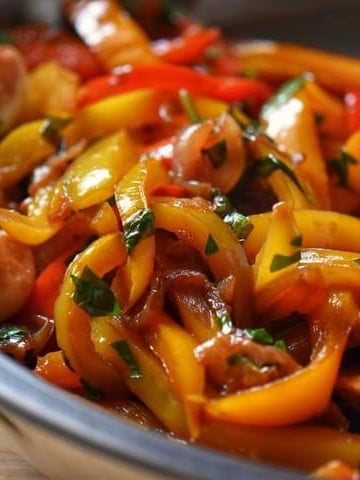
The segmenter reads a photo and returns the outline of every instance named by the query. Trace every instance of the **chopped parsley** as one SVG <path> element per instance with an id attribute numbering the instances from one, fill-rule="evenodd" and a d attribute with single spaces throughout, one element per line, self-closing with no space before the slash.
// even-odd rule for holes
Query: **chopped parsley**
<path id="1" fill-rule="evenodd" d="M 268 153 L 265 157 L 257 159 L 255 164 L 256 172 L 259 175 L 265 178 L 269 177 L 271 174 L 277 170 L 281 170 L 284 174 L 290 178 L 290 179 L 303 194 L 305 194 L 304 189 L 291 168 L 286 165 L 282 160 L 272 153 Z"/>
<path id="2" fill-rule="evenodd" d="M 205 248 L 205 253 L 208 257 L 209 256 L 219 251 L 219 248 L 216 242 L 212 236 L 213 235 L 209 234 L 207 240 Z"/>
<path id="3" fill-rule="evenodd" d="M 279 254 L 274 255 L 270 267 L 270 272 L 275 272 L 280 270 L 300 261 L 301 257 L 301 250 L 297 251 L 292 255 L 287 256 Z"/>
<path id="4" fill-rule="evenodd" d="M 222 333 L 226 334 L 230 333 L 233 328 L 233 323 L 231 318 L 228 314 L 224 314 L 220 316 L 218 316 L 216 317 L 216 321 Z"/>
<path id="5" fill-rule="evenodd" d="M 305 74 L 292 79 L 285 83 L 277 92 L 263 107 L 261 113 L 262 117 L 268 115 L 270 112 L 279 108 L 283 105 L 301 90 L 305 85 L 310 78 L 309 74 Z"/>
<path id="6" fill-rule="evenodd" d="M 87 400 L 94 401 L 99 401 L 102 397 L 102 392 L 89 384 L 84 379 L 80 379 L 80 383 L 81 383 L 84 389 L 84 396 Z"/>
<path id="7" fill-rule="evenodd" d="M 314 120 L 315 124 L 319 126 L 323 123 L 325 119 L 324 115 L 321 114 L 317 112 L 315 112 L 314 115 Z"/>
<path id="8" fill-rule="evenodd" d="M 187 114 L 191 123 L 195 124 L 200 123 L 202 122 L 202 118 L 196 109 L 192 97 L 188 91 L 184 89 L 180 89 L 179 96 L 181 104 L 184 110 Z"/>
<path id="9" fill-rule="evenodd" d="M 210 147 L 211 148 L 204 149 L 201 151 L 207 155 L 211 163 L 214 168 L 218 168 L 225 164 L 227 157 L 227 144 L 225 140 L 222 140 Z"/>
<path id="10" fill-rule="evenodd" d="M 297 235 L 291 240 L 290 245 L 296 247 L 301 247 L 302 245 L 302 241 L 303 239 L 301 234 L 298 235 Z"/>
<path id="11" fill-rule="evenodd" d="M 214 212 L 230 227 L 238 239 L 238 240 L 243 241 L 246 239 L 253 229 L 253 225 L 250 221 L 249 218 L 238 212 L 233 206 L 227 196 L 223 194 L 219 191 L 215 191 L 214 196 L 212 202 Z"/>
<path id="12" fill-rule="evenodd" d="M 71 278 L 76 288 L 72 296 L 74 302 L 88 314 L 93 317 L 104 316 L 108 315 L 115 316 L 120 315 L 121 309 L 119 304 L 116 299 L 114 294 L 106 282 L 99 277 L 87 266 L 85 266 L 80 277 L 71 274 Z"/>
<path id="13" fill-rule="evenodd" d="M 130 370 L 130 378 L 137 379 L 142 378 L 142 373 L 139 367 L 132 350 L 127 341 L 123 340 L 122 341 L 118 341 L 111 344 L 114 349 L 122 359 L 128 366 Z"/>
<path id="14" fill-rule="evenodd" d="M 65 147 L 64 143 L 64 139 L 62 135 L 62 130 L 71 123 L 72 119 L 63 117 L 49 117 L 44 120 L 44 124 L 40 132 L 43 138 L 49 143 L 55 147 L 56 151 L 61 151 Z"/>
<path id="15" fill-rule="evenodd" d="M 355 165 L 359 162 L 354 157 L 343 149 L 342 149 L 338 157 L 331 159 L 329 163 L 331 167 L 338 177 L 339 185 L 343 187 L 348 187 L 348 173 L 349 165 Z"/>
<path id="16" fill-rule="evenodd" d="M 0 44 L 4 44 L 2 45 L 8 44 L 12 44 L 12 38 L 10 32 L 6 30 L 1 30 L 0 33 Z"/>
<path id="17" fill-rule="evenodd" d="M 145 208 L 140 210 L 130 217 L 124 225 L 124 240 L 126 249 L 129 254 L 135 246 L 143 239 L 149 236 L 153 233 L 154 229 L 154 214 L 152 210 L 148 208 Z"/>
<path id="18" fill-rule="evenodd" d="M 0 329 L 0 343 L 9 342 L 17 342 L 25 339 L 27 335 L 27 331 L 18 327 L 14 325 L 10 325 L 8 326 L 2 326 Z"/>
<path id="19" fill-rule="evenodd" d="M 274 346 L 281 349 L 286 351 L 287 348 L 285 342 L 282 340 L 277 340 L 275 341 L 271 334 L 264 328 L 258 328 L 256 329 L 245 329 L 244 331 L 245 333 L 251 340 L 261 344 L 266 345 Z"/>
<path id="20" fill-rule="evenodd" d="M 359 265 L 360 265 L 360 258 L 358 258 L 356 259 L 352 260 Z"/>
<path id="21" fill-rule="evenodd" d="M 223 220 L 232 230 L 236 236 L 238 240 L 242 241 L 246 240 L 249 235 L 252 231 L 254 227 L 249 218 L 243 215 L 236 211 L 226 214 Z"/>

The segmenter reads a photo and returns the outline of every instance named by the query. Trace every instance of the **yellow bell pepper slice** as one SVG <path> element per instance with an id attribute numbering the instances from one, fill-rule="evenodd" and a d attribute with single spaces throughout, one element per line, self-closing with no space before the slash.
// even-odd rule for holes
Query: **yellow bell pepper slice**
<path id="1" fill-rule="evenodd" d="M 54 147 L 42 137 L 41 131 L 44 127 L 44 121 L 36 121 L 19 126 L 10 132 L 0 143 L 0 188 L 9 187 L 14 185 L 33 170 L 33 168 L 51 154 L 54 153 Z"/>
<path id="2" fill-rule="evenodd" d="M 175 393 L 173 385 L 159 362 L 136 333 L 127 328 L 120 322 L 114 324 L 106 317 L 95 318 L 92 324 L 92 338 L 96 351 L 107 364 L 113 366 L 122 377 L 130 391 L 140 399 L 169 430 L 182 437 L 188 438 L 188 431 L 185 413 L 181 401 Z M 119 342 L 125 342 L 134 358 L 138 372 L 133 376 L 129 370 L 129 366 L 118 353 L 114 347 Z"/>
<path id="3" fill-rule="evenodd" d="M 67 270 L 60 293 L 55 305 L 55 323 L 58 344 L 71 366 L 89 385 L 109 394 L 119 393 L 123 388 L 123 377 L 96 353 L 91 337 L 91 317 L 74 302 L 72 298 L 75 290 L 75 286 L 71 278 L 72 274 L 79 277 L 86 266 L 100 277 L 125 263 L 127 255 L 123 243 L 121 234 L 115 233 L 106 235 L 95 241 L 86 249 L 77 255 Z"/>
<path id="4" fill-rule="evenodd" d="M 160 360 L 184 406 L 187 418 L 188 428 L 192 438 L 197 438 L 200 426 L 200 403 L 196 400 L 201 398 L 204 392 L 205 382 L 205 372 L 204 368 L 197 360 L 194 354 L 194 350 L 197 345 L 195 339 L 186 330 L 182 328 L 169 318 L 165 313 L 159 312 L 154 312 L 155 319 L 154 326 L 150 325 L 149 329 L 146 329 L 145 337 L 151 349 Z"/>
<path id="5" fill-rule="evenodd" d="M 0 208 L 0 227 L 9 233 L 11 237 L 20 242 L 29 245 L 39 245 L 52 237 L 63 227 L 64 223 L 62 220 L 52 221 L 48 218 L 48 206 L 51 193 L 51 187 L 39 189 L 31 200 L 28 209 L 28 216 L 14 210 Z"/>
<path id="6" fill-rule="evenodd" d="M 279 426 L 306 421 L 323 412 L 328 404 L 335 383 L 343 352 L 351 324 L 355 321 L 358 316 L 359 311 L 352 298 L 351 294 L 336 292 L 329 296 L 328 302 L 322 305 L 313 315 L 313 323 L 321 324 L 321 330 L 315 330 L 318 335 L 313 351 L 312 360 L 308 366 L 288 376 L 260 387 L 256 387 L 220 398 L 210 399 L 204 404 L 204 411 L 208 418 L 218 420 L 246 425 L 271 426 Z"/>
<path id="7" fill-rule="evenodd" d="M 122 222 L 125 229 L 130 226 L 138 213 L 149 210 L 148 202 L 151 192 L 158 187 L 170 183 L 169 174 L 159 161 L 151 158 L 134 166 L 115 187 L 115 198 Z M 119 292 L 119 297 L 123 299 L 123 308 L 127 310 L 132 307 L 144 292 L 145 288 L 149 285 L 153 271 L 155 255 L 155 240 L 153 234 L 141 239 L 130 252 L 127 264 L 123 269 L 119 269 L 114 280 L 114 289 Z M 126 292 L 126 285 L 130 286 Z"/>
<path id="8" fill-rule="evenodd" d="M 114 195 L 114 186 L 132 166 L 136 164 L 138 156 L 134 145 L 126 131 L 122 130 L 120 132 L 104 138 L 92 145 L 71 164 L 63 175 L 54 191 L 53 197 L 51 201 L 53 205 L 60 205 L 67 199 L 71 203 L 71 207 L 76 211 L 98 204 L 108 199 Z"/>
<path id="9" fill-rule="evenodd" d="M 357 252 L 359 248 L 358 238 L 360 237 L 360 220 L 356 217 L 335 212 L 315 210 L 305 210 L 294 210 L 293 214 L 297 225 L 302 236 L 302 246 L 305 248 L 325 248 Z M 264 213 L 250 216 L 249 218 L 254 227 L 252 231 L 244 243 L 243 247 L 251 264 L 265 241 L 270 217 L 272 213 Z"/>
<path id="10" fill-rule="evenodd" d="M 283 270 L 289 268 L 300 260 L 301 256 L 301 252 L 302 238 L 293 216 L 291 207 L 285 203 L 278 203 L 273 208 L 266 239 L 256 259 L 255 266 L 255 291 L 261 290 L 265 284 L 270 282 L 283 273 Z"/>
<path id="11" fill-rule="evenodd" d="M 154 212 L 156 227 L 175 233 L 180 238 L 188 242 L 200 253 L 218 281 L 231 276 L 235 278 L 234 299 L 232 306 L 235 323 L 240 326 L 247 326 L 250 320 L 251 303 L 248 299 L 252 297 L 252 274 L 242 247 L 231 230 L 205 203 L 197 204 L 196 200 L 157 198 L 152 198 L 151 205 Z M 212 248 L 208 251 L 209 243 Z"/>
<path id="12" fill-rule="evenodd" d="M 265 131 L 279 146 L 283 150 L 293 157 L 299 155 L 299 160 L 293 160 L 293 167 L 295 172 L 299 177 L 301 184 L 304 179 L 307 189 L 310 189 L 311 200 L 314 202 L 314 206 L 321 209 L 329 209 L 330 205 L 328 181 L 325 162 L 320 147 L 314 119 L 314 114 L 311 108 L 309 99 L 305 88 L 301 88 L 296 94 L 277 104 L 273 102 L 268 104 L 269 106 L 263 110 L 262 119 L 265 125 Z M 296 208 L 304 207 L 303 204 Z"/>
<path id="13" fill-rule="evenodd" d="M 125 128 L 132 129 L 141 127 L 149 124 L 160 123 L 160 118 L 158 112 L 161 101 L 161 97 L 157 91 L 146 89 L 139 90 L 107 98 L 84 108 L 79 112 L 78 121 L 82 128 L 85 135 L 89 138 L 94 138 L 110 134 Z"/>
<path id="14" fill-rule="evenodd" d="M 256 72 L 261 76 L 278 81 L 303 74 L 305 72 L 312 72 L 319 83 L 333 91 L 341 93 L 351 90 L 356 90 L 360 89 L 360 62 L 358 59 L 346 57 L 335 53 L 325 52 L 312 48 L 284 43 L 261 41 L 255 41 L 253 42 L 241 42 L 235 46 L 235 52 L 239 59 L 241 68 L 250 69 Z"/>

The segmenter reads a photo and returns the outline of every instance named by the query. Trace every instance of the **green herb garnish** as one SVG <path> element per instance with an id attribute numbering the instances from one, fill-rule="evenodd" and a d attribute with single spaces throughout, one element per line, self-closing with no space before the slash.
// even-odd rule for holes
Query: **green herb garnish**
<path id="1" fill-rule="evenodd" d="M 329 163 L 335 173 L 338 177 L 339 183 L 340 186 L 347 187 L 348 185 L 348 173 L 349 165 L 355 165 L 359 162 L 354 157 L 343 149 L 342 149 L 339 156 L 336 158 L 332 159 Z"/>
<path id="2" fill-rule="evenodd" d="M 202 119 L 200 115 L 197 111 L 192 98 L 188 91 L 184 89 L 180 89 L 179 96 L 181 104 L 184 110 L 187 114 L 191 123 L 195 124 L 203 122 L 202 121 Z"/>
<path id="3" fill-rule="evenodd" d="M 128 366 L 130 370 L 130 378 L 137 379 L 142 378 L 142 373 L 138 365 L 134 355 L 127 341 L 123 340 L 124 341 L 118 341 L 111 344 L 111 345 L 122 359 Z"/>
<path id="4" fill-rule="evenodd" d="M 226 214 L 223 220 L 232 230 L 236 236 L 238 240 L 242 241 L 246 240 L 249 235 L 252 231 L 254 227 L 249 218 L 243 215 L 236 211 Z"/>
<path id="5" fill-rule="evenodd" d="M 324 115 L 321 114 L 317 112 L 315 112 L 314 115 L 314 120 L 315 124 L 319 126 L 320 125 L 323 123 L 325 119 Z"/>
<path id="6" fill-rule="evenodd" d="M 267 116 L 271 111 L 276 110 L 282 106 L 302 89 L 309 80 L 310 78 L 308 74 L 305 74 L 290 80 L 284 84 L 280 88 L 277 92 L 263 107 L 261 112 L 261 116 Z"/>
<path id="7" fill-rule="evenodd" d="M 12 44 L 12 38 L 10 32 L 6 30 L 1 30 L 0 33 L 0 44 Z"/>
<path id="8" fill-rule="evenodd" d="M 271 334 L 264 328 L 258 328 L 256 329 L 245 329 L 244 331 L 245 333 L 251 340 L 261 344 L 266 345 L 274 346 L 281 349 L 286 351 L 287 349 L 285 342 L 282 340 L 277 340 L 275 341 Z"/>
<path id="9" fill-rule="evenodd" d="M 233 323 L 231 318 L 228 314 L 224 314 L 220 316 L 218 316 L 216 317 L 216 321 L 222 333 L 226 334 L 230 333 L 233 328 Z"/>
<path id="10" fill-rule="evenodd" d="M 280 270 L 300 261 L 301 257 L 301 251 L 299 250 L 300 251 L 296 251 L 293 255 L 287 256 L 279 254 L 274 255 L 270 267 L 270 272 L 275 272 Z"/>
<path id="11" fill-rule="evenodd" d="M 206 244 L 205 249 L 205 254 L 208 256 L 214 254 L 219 251 L 219 248 L 216 242 L 212 236 L 213 235 L 209 234 Z"/>
<path id="12" fill-rule="evenodd" d="M 60 151 L 65 148 L 64 139 L 62 135 L 62 131 L 70 124 L 72 120 L 71 118 L 57 117 L 49 117 L 45 119 L 40 132 L 43 138 L 49 143 L 55 147 L 56 151 Z"/>
<path id="13" fill-rule="evenodd" d="M 152 234 L 154 230 L 154 212 L 150 209 L 142 209 L 137 212 L 127 220 L 127 221 L 124 225 L 124 240 L 126 249 L 129 254 L 134 247 L 138 244 L 140 240 L 146 238 Z"/>
<path id="14" fill-rule="evenodd" d="M 9 342 L 13 341 L 14 342 L 25 339 L 27 335 L 27 331 L 18 327 L 14 325 L 11 325 L 7 326 L 2 326 L 0 329 L 0 342 Z"/>
<path id="15" fill-rule="evenodd" d="M 265 178 L 269 177 L 271 174 L 277 170 L 281 170 L 284 174 L 290 178 L 290 179 L 304 195 L 305 193 L 304 189 L 291 168 L 286 165 L 285 163 L 272 153 L 269 153 L 264 157 L 256 160 L 255 166 L 257 174 Z"/>
<path id="16" fill-rule="evenodd" d="M 207 155 L 211 163 L 214 168 L 218 168 L 222 166 L 226 162 L 227 156 L 227 145 L 225 140 L 222 140 L 210 147 L 211 148 L 204 149 L 201 151 Z"/>
<path id="17" fill-rule="evenodd" d="M 259 371 L 261 367 L 260 367 L 247 356 L 240 353 L 236 353 L 231 355 L 227 358 L 227 362 L 229 366 L 245 366 L 257 372 Z"/>
<path id="18" fill-rule="evenodd" d="M 109 315 L 116 316 L 121 314 L 121 308 L 109 286 L 87 266 L 85 266 L 80 277 L 71 274 L 71 278 L 76 288 L 72 296 L 74 302 L 88 314 L 93 317 L 104 316 Z"/>
<path id="19" fill-rule="evenodd" d="M 223 218 L 228 214 L 234 211 L 235 210 L 228 197 L 220 192 L 221 191 L 216 191 L 214 194 L 212 201 L 213 209 L 216 214 L 221 218 Z"/>
<path id="20" fill-rule="evenodd" d="M 297 235 L 291 240 L 290 245 L 296 247 L 300 247 L 302 246 L 302 242 L 303 238 L 301 234 L 298 235 Z"/>
<path id="21" fill-rule="evenodd" d="M 102 392 L 89 384 L 84 379 L 80 379 L 80 382 L 84 388 L 84 396 L 87 400 L 94 401 L 99 401 L 102 397 Z"/>

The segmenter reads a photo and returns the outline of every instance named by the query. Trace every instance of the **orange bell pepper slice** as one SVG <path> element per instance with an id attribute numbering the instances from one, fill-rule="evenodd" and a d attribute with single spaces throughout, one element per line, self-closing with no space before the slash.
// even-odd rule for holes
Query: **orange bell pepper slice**
<path id="1" fill-rule="evenodd" d="M 125 263 L 127 256 L 122 238 L 118 232 L 104 236 L 94 242 L 79 254 L 75 258 L 68 268 L 61 290 L 55 305 L 55 323 L 58 344 L 71 366 L 83 380 L 93 387 L 110 394 L 123 389 L 123 378 L 96 353 L 91 338 L 91 317 L 74 302 L 72 298 L 75 288 L 71 275 L 79 277 L 86 266 L 100 277 Z"/>
<path id="2" fill-rule="evenodd" d="M 356 319 L 358 315 L 358 309 L 350 294 L 335 292 L 329 296 L 329 301 L 312 314 L 312 321 L 321 325 L 321 330 L 315 330 L 317 335 L 311 362 L 308 366 L 288 376 L 260 387 L 256 387 L 220 398 L 208 399 L 204 405 L 204 413 L 210 419 L 245 425 L 272 426 L 278 426 L 301 422 L 308 420 L 324 411 L 330 399 L 351 325 Z"/>

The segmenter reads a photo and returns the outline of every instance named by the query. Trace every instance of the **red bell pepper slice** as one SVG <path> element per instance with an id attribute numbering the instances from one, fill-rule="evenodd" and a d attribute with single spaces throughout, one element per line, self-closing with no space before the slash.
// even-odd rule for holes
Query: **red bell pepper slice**
<path id="1" fill-rule="evenodd" d="M 129 66 L 121 68 L 114 74 L 99 77 L 88 82 L 81 90 L 79 101 L 80 106 L 84 106 L 108 97 L 143 88 L 153 88 L 175 93 L 182 89 L 186 89 L 192 94 L 209 97 L 227 102 L 250 100 L 255 101 L 261 104 L 269 98 L 272 92 L 270 87 L 263 82 L 255 79 L 232 77 L 215 77 L 192 69 L 188 67 L 160 63 L 147 65 Z"/>
<path id="2" fill-rule="evenodd" d="M 349 135 L 360 129 L 360 91 L 352 91 L 346 93 L 344 98 L 346 111 L 347 124 Z"/>
<path id="3" fill-rule="evenodd" d="M 181 65 L 195 63 L 203 55 L 206 48 L 215 43 L 221 36 L 220 30 L 215 28 L 207 29 L 197 26 L 191 26 L 181 36 L 171 40 L 161 40 L 154 43 L 153 47 L 154 53 L 165 62 Z"/>

